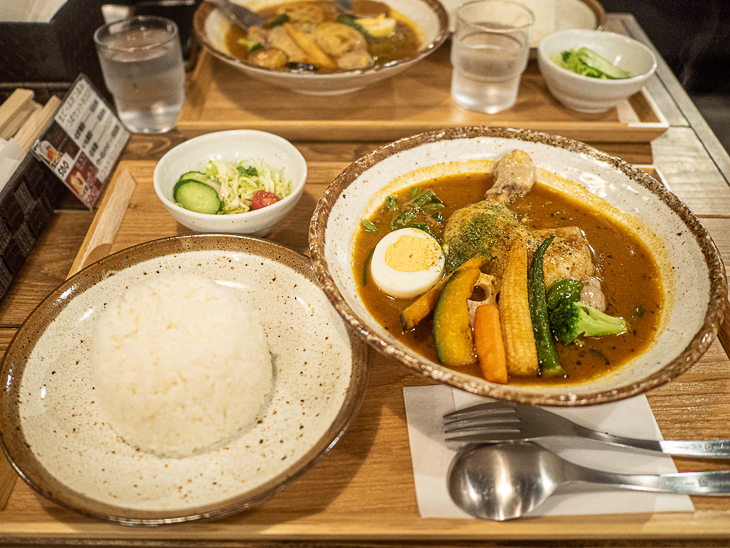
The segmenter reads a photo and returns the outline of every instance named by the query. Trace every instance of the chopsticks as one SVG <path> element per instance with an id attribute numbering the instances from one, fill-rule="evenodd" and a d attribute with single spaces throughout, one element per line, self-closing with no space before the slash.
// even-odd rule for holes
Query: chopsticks
<path id="1" fill-rule="evenodd" d="M 51 96 L 43 107 L 36 110 L 29 116 L 13 137 L 26 154 L 40 133 L 55 114 L 61 104 L 61 100 L 55 96 Z"/>
<path id="2" fill-rule="evenodd" d="M 35 141 L 58 110 L 61 104 L 59 97 L 53 96 L 42 106 L 33 100 L 35 93 L 31 90 L 21 88 L 16 90 L 0 106 L 0 190 L 10 180 Z"/>
<path id="3" fill-rule="evenodd" d="M 0 138 L 7 140 L 11 138 L 34 112 L 41 108 L 39 104 L 33 101 L 34 95 L 34 91 L 27 89 L 19 88 L 14 91 L 7 100 L 0 105 Z"/>
<path id="4" fill-rule="evenodd" d="M 107 189 L 97 214 L 94 218 L 85 238 L 69 272 L 68 277 L 72 276 L 90 264 L 108 255 L 132 195 L 136 186 L 136 182 L 129 169 L 125 169 L 116 179 L 112 181 Z"/>

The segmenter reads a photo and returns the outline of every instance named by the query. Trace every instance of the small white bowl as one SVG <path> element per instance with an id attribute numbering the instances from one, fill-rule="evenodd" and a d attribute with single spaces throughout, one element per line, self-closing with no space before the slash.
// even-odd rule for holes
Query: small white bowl
<path id="1" fill-rule="evenodd" d="M 231 130 L 203 135 L 189 140 L 177 146 L 164 155 L 155 168 L 153 176 L 154 189 L 161 201 L 176 220 L 189 229 L 204 233 L 227 233 L 266 236 L 295 207 L 302 194 L 307 174 L 306 161 L 298 149 L 285 139 L 270 133 L 254 130 Z M 284 175 L 292 181 L 292 189 L 290 195 L 275 203 L 261 209 L 238 214 L 220 215 L 193 212 L 175 204 L 172 194 L 175 185 L 183 173 L 193 170 L 203 170 L 210 159 L 223 160 L 233 162 L 250 159 L 259 159 L 275 171 L 285 167 Z"/>
<path id="2" fill-rule="evenodd" d="M 539 67 L 549 90 L 557 100 L 569 108 L 582 112 L 594 113 L 606 111 L 639 91 L 657 68 L 657 60 L 652 51 L 642 43 L 622 35 L 601 31 L 571 29 L 552 34 L 544 38 L 540 43 L 537 54 Z M 557 65 L 551 58 L 560 55 L 563 51 L 586 46 L 617 66 L 633 74 L 631 78 L 619 80 L 599 79 L 576 74 Z"/>

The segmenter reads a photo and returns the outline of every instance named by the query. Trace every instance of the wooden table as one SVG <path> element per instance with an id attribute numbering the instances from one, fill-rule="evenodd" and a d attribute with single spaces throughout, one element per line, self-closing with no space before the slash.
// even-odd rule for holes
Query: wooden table
<path id="1" fill-rule="evenodd" d="M 460 546 L 470 544 L 497 546 L 573 545 L 578 546 L 724 546 L 730 543 L 730 499 L 694 498 L 695 513 L 670 513 L 543 518 L 504 523 L 438 519 L 422 520 L 418 515 L 408 446 L 402 386 L 429 383 L 398 364 L 373 353 L 371 379 L 362 409 L 345 436 L 327 457 L 281 493 L 254 510 L 219 521 L 153 529 L 126 528 L 83 518 L 49 503 L 20 481 L 12 481 L 14 472 L 0 460 L 0 485 L 11 485 L 0 496 L 0 542 L 20 544 L 207 545 L 236 546 L 287 544 L 294 546 L 329 545 L 431 545 Z M 662 135 L 647 143 L 634 136 L 623 142 L 620 131 L 610 138 L 592 131 L 591 143 L 632 163 L 648 165 L 702 220 L 725 257 L 730 257 L 730 159 L 664 62 L 646 88 L 660 112 L 659 122 L 667 121 Z M 717 342 L 702 359 L 681 377 L 647 395 L 665 439 L 730 438 L 730 360 Z M 5 350 L 16 330 L 36 305 L 67 276 L 77 256 L 90 248 L 94 215 L 68 199 L 55 215 L 5 299 L 0 304 L 0 349 Z M 195 135 L 232 125 L 230 121 L 191 119 L 189 111 L 176 130 L 163 136 L 135 136 L 128 146 L 110 187 L 119 184 L 120 174 L 129 168 L 137 186 L 116 234 L 101 251 L 106 254 L 158 237 L 189 233 L 163 210 L 151 188 L 154 163 L 173 146 Z M 305 194 L 292 214 L 269 238 L 303 253 L 307 251 L 307 225 L 316 202 L 328 184 L 345 166 L 396 135 L 375 139 L 370 133 L 349 141 L 342 132 L 317 135 L 277 122 L 283 132 L 301 133 L 294 142 L 308 162 L 309 174 Z M 650 43 L 631 15 L 610 14 L 608 27 Z M 679 471 L 727 468 L 727 464 L 676 460 Z M 417 123 L 407 122 L 389 132 L 428 129 L 424 118 L 416 114 Z M 299 98 L 287 92 L 277 96 L 287 102 Z M 266 118 L 257 117 L 254 125 L 266 126 Z M 196 92 L 188 96 L 198 101 L 206 100 Z M 251 116 L 239 110 L 230 116 Z M 463 114 L 469 123 L 477 117 Z M 491 123 L 486 114 L 480 123 Z"/>

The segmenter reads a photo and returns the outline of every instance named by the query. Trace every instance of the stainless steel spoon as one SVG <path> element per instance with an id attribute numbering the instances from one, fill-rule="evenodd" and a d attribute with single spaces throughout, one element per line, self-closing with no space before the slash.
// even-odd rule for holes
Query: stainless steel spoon
<path id="1" fill-rule="evenodd" d="M 353 0 L 334 0 L 334 4 L 341 13 L 349 15 L 353 15 L 352 4 Z"/>
<path id="2" fill-rule="evenodd" d="M 362 16 L 374 16 L 380 13 L 388 14 L 390 9 L 388 5 L 378 0 L 371 0 L 364 5 L 358 5 L 359 13 L 356 13 L 353 7 L 354 0 L 334 0 L 334 4 L 341 13 L 353 16 L 359 15 Z"/>
<path id="3" fill-rule="evenodd" d="M 480 519 L 502 521 L 517 518 L 533 510 L 546 500 L 560 484 L 570 482 L 588 482 L 644 491 L 680 493 L 698 495 L 730 495 L 730 470 L 704 472 L 652 475 L 638 475 L 611 473 L 584 467 L 567 461 L 545 448 L 532 442 L 512 442 L 487 445 L 472 445 L 462 448 L 451 463 L 448 475 L 448 490 L 453 501 L 465 512 Z"/>
<path id="4" fill-rule="evenodd" d="M 243 29 L 246 30 L 252 26 L 264 26 L 264 20 L 262 16 L 241 5 L 225 0 L 206 0 L 221 10 L 226 18 Z"/>

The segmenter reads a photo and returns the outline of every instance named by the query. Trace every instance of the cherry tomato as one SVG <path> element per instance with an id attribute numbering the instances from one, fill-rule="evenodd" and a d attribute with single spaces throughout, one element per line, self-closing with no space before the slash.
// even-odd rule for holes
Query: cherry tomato
<path id="1" fill-rule="evenodd" d="M 273 193 L 265 190 L 260 190 L 253 195 L 252 202 L 252 209 L 255 210 L 268 206 L 279 201 L 281 199 Z"/>

